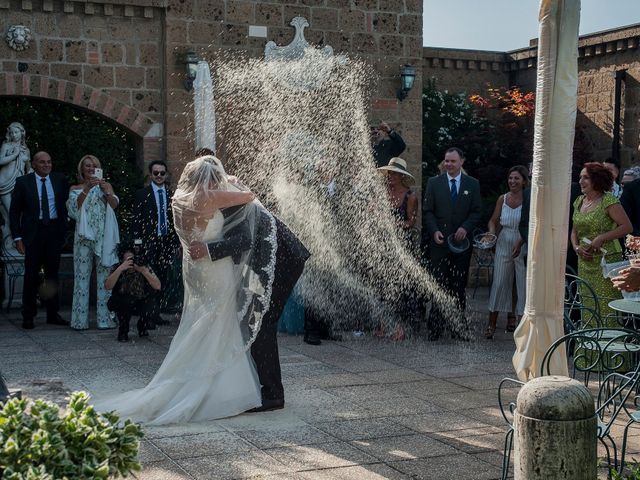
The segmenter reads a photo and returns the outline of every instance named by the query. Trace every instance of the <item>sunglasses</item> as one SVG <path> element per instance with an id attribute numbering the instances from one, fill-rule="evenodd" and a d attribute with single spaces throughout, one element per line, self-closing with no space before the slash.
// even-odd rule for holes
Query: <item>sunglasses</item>
<path id="1" fill-rule="evenodd" d="M 156 176 L 160 176 L 164 177 L 165 176 L 167 172 L 165 171 L 154 171 L 153 170 L 152 175 Z"/>

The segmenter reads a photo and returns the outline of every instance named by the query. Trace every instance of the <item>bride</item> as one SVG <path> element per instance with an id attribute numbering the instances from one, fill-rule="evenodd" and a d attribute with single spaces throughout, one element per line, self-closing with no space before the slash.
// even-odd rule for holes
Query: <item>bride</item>
<path id="1" fill-rule="evenodd" d="M 181 320 L 164 361 L 151 381 L 146 387 L 94 402 L 98 410 L 115 410 L 122 417 L 153 425 L 201 421 L 232 416 L 261 405 L 260 383 L 249 350 L 260 328 L 261 320 L 268 308 L 273 280 L 275 241 L 275 232 L 265 232 L 265 210 L 249 191 L 241 191 L 230 182 L 219 160 L 213 156 L 204 156 L 186 164 L 172 202 L 176 230 L 183 247 L 184 306 Z M 209 242 L 220 240 L 239 227 L 249 228 L 253 246 L 246 251 L 214 261 L 207 258 L 192 260 L 187 252 L 192 242 Z"/>

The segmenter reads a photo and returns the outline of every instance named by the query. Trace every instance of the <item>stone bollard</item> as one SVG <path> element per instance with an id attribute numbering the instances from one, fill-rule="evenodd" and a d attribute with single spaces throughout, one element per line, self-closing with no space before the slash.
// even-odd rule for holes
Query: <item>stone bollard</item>
<path id="1" fill-rule="evenodd" d="M 584 480 L 597 478 L 597 422 L 593 397 L 585 386 L 578 381 L 562 376 L 544 376 L 530 381 L 523 386 L 517 397 L 517 406 L 514 416 L 514 480 Z"/>

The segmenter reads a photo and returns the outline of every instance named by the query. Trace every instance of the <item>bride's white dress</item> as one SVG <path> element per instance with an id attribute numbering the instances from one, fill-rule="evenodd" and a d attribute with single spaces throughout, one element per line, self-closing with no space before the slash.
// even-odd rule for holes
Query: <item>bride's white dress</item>
<path id="1" fill-rule="evenodd" d="M 234 266 L 232 259 L 228 257 L 213 262 L 207 257 L 196 262 L 184 260 L 183 275 L 185 286 L 185 301 L 181 321 L 164 361 L 151 381 L 145 388 L 126 392 L 116 397 L 101 399 L 95 402 L 96 408 L 103 411 L 116 410 L 122 417 L 149 424 L 164 424 L 210 420 L 236 415 L 261 404 L 260 384 L 248 347 L 243 340 L 238 321 L 238 308 L 232 270 Z M 219 239 L 225 219 L 218 210 L 209 221 L 202 235 L 202 241 L 206 242 Z"/>

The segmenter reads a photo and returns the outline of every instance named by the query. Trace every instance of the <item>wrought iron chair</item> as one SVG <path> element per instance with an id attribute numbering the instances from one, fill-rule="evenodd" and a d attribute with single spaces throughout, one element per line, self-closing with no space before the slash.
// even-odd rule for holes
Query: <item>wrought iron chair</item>
<path id="1" fill-rule="evenodd" d="M 473 256 L 476 263 L 476 267 L 474 283 L 474 290 L 472 296 L 474 299 L 479 285 L 480 273 L 481 269 L 486 269 L 489 286 L 491 286 L 494 266 L 494 249 L 497 238 L 494 234 L 490 234 L 481 232 L 477 229 L 474 229 Z M 490 236 L 492 238 L 486 238 Z"/>
<path id="2" fill-rule="evenodd" d="M 16 282 L 19 278 L 24 276 L 25 269 L 23 257 L 14 254 L 5 247 L 4 242 L 0 242 L 0 253 L 4 266 L 5 275 L 6 275 L 8 279 L 7 304 L 6 308 L 7 312 L 10 311 L 15 291 Z"/>
<path id="3" fill-rule="evenodd" d="M 640 332 L 623 329 L 617 330 L 616 337 L 608 337 L 612 329 L 602 328 L 576 330 L 564 336 L 554 342 L 543 357 L 540 375 L 550 375 L 551 358 L 563 349 L 567 352 L 575 352 L 567 357 L 569 371 L 584 373 L 584 384 L 597 394 L 595 399 L 598 424 L 597 437 L 606 450 L 609 470 L 622 468 L 626 446 L 626 432 L 629 426 L 640 419 L 634 407 L 640 379 Z M 498 399 L 501 412 L 509 428 L 505 437 L 502 479 L 508 478 L 511 451 L 513 446 L 513 416 L 516 405 L 514 400 L 506 400 L 508 387 L 521 387 L 524 383 L 515 379 L 505 378 L 500 383 L 498 391 Z M 625 429 L 619 464 L 616 443 L 610 434 L 613 422 L 622 416 L 626 416 L 629 420 Z M 597 376 L 588 374 L 597 371 Z M 591 378 L 598 379 L 590 384 Z"/>

